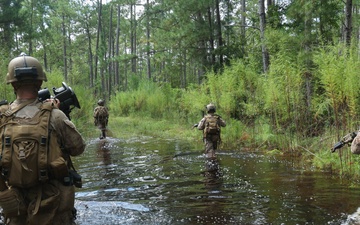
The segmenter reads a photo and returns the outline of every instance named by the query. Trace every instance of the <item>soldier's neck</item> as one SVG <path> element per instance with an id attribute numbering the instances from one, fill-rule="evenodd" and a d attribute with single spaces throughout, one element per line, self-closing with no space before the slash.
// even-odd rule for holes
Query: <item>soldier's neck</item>
<path id="1" fill-rule="evenodd" d="M 16 93 L 17 97 L 16 96 L 17 100 L 27 100 L 36 99 L 38 96 L 36 92 L 36 94 L 29 92 L 18 92 Z"/>

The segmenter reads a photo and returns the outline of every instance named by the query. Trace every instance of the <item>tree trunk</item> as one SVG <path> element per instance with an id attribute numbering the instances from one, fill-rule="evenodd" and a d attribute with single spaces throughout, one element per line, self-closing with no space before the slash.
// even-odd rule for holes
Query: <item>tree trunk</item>
<path id="1" fill-rule="evenodd" d="M 260 26 L 260 35 L 262 52 L 263 68 L 263 72 L 267 73 L 266 72 L 268 71 L 269 61 L 269 57 L 268 52 L 266 48 L 265 41 L 265 30 L 266 24 L 265 15 L 265 11 L 264 0 L 259 0 L 259 8 Z"/>
<path id="2" fill-rule="evenodd" d="M 352 0 L 346 0 L 346 9 L 345 15 L 346 13 L 345 30 L 345 41 L 348 46 L 351 44 L 352 26 Z"/>
<path id="3" fill-rule="evenodd" d="M 135 73 L 136 73 L 136 19 L 135 4 L 132 4 L 131 2 L 131 11 L 130 9 L 131 16 L 130 14 L 131 22 L 131 38 L 130 36 L 131 42 L 131 53 L 132 57 L 131 60 L 132 72 Z"/>
<path id="4" fill-rule="evenodd" d="M 304 37 L 305 35 L 304 42 L 304 48 L 305 54 L 309 56 L 305 61 L 305 66 L 307 71 L 304 74 L 305 84 L 305 96 L 306 100 L 305 105 L 306 105 L 304 114 L 304 118 L 300 118 L 301 122 L 299 122 L 295 125 L 303 129 L 307 129 L 308 134 L 309 134 L 313 131 L 309 129 L 312 122 L 311 112 L 312 92 L 312 79 L 313 77 L 311 72 L 311 65 L 312 63 L 310 55 L 311 55 L 311 50 L 312 36 L 311 38 L 312 24 L 313 19 L 312 16 L 312 6 L 306 6 L 305 9 L 305 24 Z"/>
<path id="5" fill-rule="evenodd" d="M 247 42 L 246 41 L 246 0 L 241 0 L 241 18 L 241 47 L 243 54 L 244 57 L 245 55 L 245 47 Z"/>
<path id="6" fill-rule="evenodd" d="M 209 33 L 210 36 L 207 38 L 209 38 L 210 52 L 210 65 L 213 66 L 214 66 L 215 61 L 214 46 L 214 38 L 213 31 L 214 29 L 212 15 L 212 11 L 210 7 L 208 7 L 208 19 Z M 199 18 L 201 18 L 201 15 L 199 15 Z"/>
<path id="7" fill-rule="evenodd" d="M 150 52 L 150 25 L 149 4 L 149 0 L 147 0 L 146 7 L 147 18 L 146 29 L 147 52 L 147 76 L 150 81 L 151 78 L 151 69 Z"/>
<path id="8" fill-rule="evenodd" d="M 63 13 L 62 20 L 62 32 L 63 38 L 62 36 L 63 40 L 63 56 L 64 72 L 63 70 L 64 74 L 64 78 L 66 82 L 67 80 L 67 42 L 66 44 L 67 40 L 66 34 L 65 21 L 65 16 Z"/>
<path id="9" fill-rule="evenodd" d="M 110 12 L 109 25 L 109 29 L 108 46 L 108 59 L 109 57 L 108 64 L 108 75 L 107 88 L 109 98 L 111 94 L 112 74 L 113 73 L 112 70 L 113 61 L 112 59 L 114 55 L 113 54 L 113 46 L 112 44 L 113 40 L 112 35 L 113 37 L 112 28 L 113 8 L 112 5 L 110 5 Z"/>
<path id="10" fill-rule="evenodd" d="M 118 87 L 119 88 L 120 83 L 119 66 L 120 61 L 119 60 L 119 52 L 120 30 L 120 19 L 121 15 L 120 10 L 120 3 L 117 7 L 117 21 L 116 38 L 115 55 L 116 55 L 115 66 L 115 83 Z"/>
<path id="11" fill-rule="evenodd" d="M 95 66 L 94 75 L 95 83 L 97 79 L 98 63 L 98 56 L 100 41 L 101 26 L 102 10 L 102 0 L 98 0 L 98 16 L 97 33 L 96 45 L 95 54 Z"/>
<path id="12" fill-rule="evenodd" d="M 216 5 L 217 25 L 217 30 L 218 44 L 219 46 L 217 47 L 221 49 L 223 46 L 222 34 L 221 25 L 221 20 L 220 9 L 219 0 L 216 0 Z M 220 67 L 223 67 L 224 59 L 223 55 L 223 51 L 220 51 L 219 59 Z"/>
<path id="13" fill-rule="evenodd" d="M 88 50 L 89 54 L 88 59 L 89 71 L 90 87 L 93 87 L 94 85 L 94 79 L 93 62 L 92 48 L 91 41 L 91 36 L 90 29 L 88 21 L 86 21 L 86 31 L 88 42 Z"/>
<path id="14" fill-rule="evenodd" d="M 30 20 L 29 38 L 28 42 L 29 44 L 29 48 L 28 55 L 32 55 L 33 53 L 33 42 L 32 37 L 34 32 L 33 29 L 34 12 L 35 8 L 34 10 L 34 4 L 32 0 L 31 2 L 31 11 L 29 20 Z"/>

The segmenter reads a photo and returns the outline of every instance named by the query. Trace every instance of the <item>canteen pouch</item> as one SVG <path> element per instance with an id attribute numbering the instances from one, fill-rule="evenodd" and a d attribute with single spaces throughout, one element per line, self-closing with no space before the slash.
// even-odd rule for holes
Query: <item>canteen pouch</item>
<path id="1" fill-rule="evenodd" d="M 51 168 L 52 172 L 53 175 L 55 179 L 62 181 L 64 178 L 65 177 L 69 176 L 69 170 L 67 164 L 67 163 L 63 157 L 60 157 L 50 163 Z"/>
<path id="2" fill-rule="evenodd" d="M 25 206 L 25 203 L 23 198 L 17 189 L 11 188 L 0 192 L 0 207 L 3 209 L 3 213 L 5 217 L 11 217 L 18 216 L 24 214 L 26 214 L 27 210 Z"/>

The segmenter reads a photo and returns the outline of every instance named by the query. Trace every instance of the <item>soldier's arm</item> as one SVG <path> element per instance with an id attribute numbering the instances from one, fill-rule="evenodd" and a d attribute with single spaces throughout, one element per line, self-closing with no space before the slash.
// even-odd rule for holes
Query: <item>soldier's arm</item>
<path id="1" fill-rule="evenodd" d="M 225 120 L 223 120 L 220 116 L 220 126 L 225 127 L 226 127 L 226 123 Z"/>
<path id="2" fill-rule="evenodd" d="M 55 128 L 55 130 L 57 134 L 58 139 L 60 140 L 59 143 L 62 143 L 63 147 L 66 152 L 72 156 L 76 156 L 81 154 L 84 152 L 86 144 L 82 136 L 76 128 L 74 124 L 70 121 L 62 111 L 54 109 L 52 113 L 52 122 Z"/>
<path id="3" fill-rule="evenodd" d="M 202 119 L 198 124 L 197 129 L 200 130 L 204 130 L 205 126 L 205 119 L 206 121 L 205 117 L 203 118 Z"/>

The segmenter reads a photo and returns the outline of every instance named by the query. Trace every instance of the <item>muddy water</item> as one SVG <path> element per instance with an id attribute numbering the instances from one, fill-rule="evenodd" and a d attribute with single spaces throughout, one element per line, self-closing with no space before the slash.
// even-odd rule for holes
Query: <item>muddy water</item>
<path id="1" fill-rule="evenodd" d="M 324 173 L 306 171 L 296 162 L 290 159 L 277 158 L 254 153 L 233 152 L 229 151 L 220 152 L 216 161 L 206 161 L 203 157 L 200 150 L 196 150 L 188 143 L 183 143 L 173 140 L 159 140 L 148 137 L 138 137 L 128 140 L 109 138 L 104 140 L 94 139 L 89 141 L 85 154 L 74 161 L 83 179 L 83 189 L 77 189 L 76 196 L 76 206 L 78 211 L 77 224 L 82 225 L 145 224 L 253 224 L 357 224 L 357 210 L 360 205 L 360 186 L 351 187 L 336 178 Z"/>

